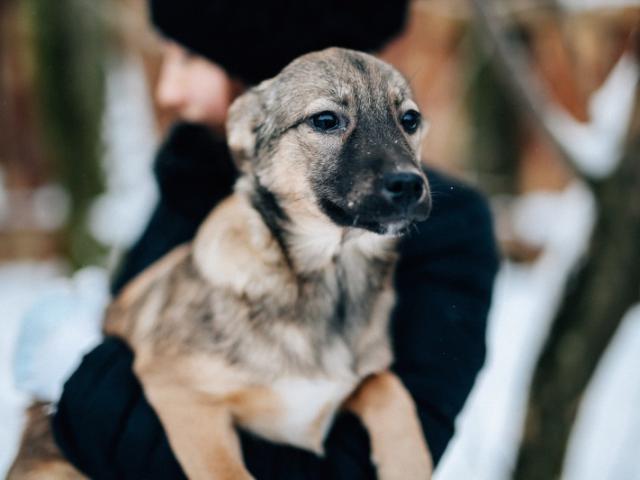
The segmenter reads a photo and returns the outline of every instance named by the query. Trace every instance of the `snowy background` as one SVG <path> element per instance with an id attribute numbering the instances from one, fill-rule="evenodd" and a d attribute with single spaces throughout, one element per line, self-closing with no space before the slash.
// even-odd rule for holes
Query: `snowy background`
<path id="1" fill-rule="evenodd" d="M 436 480 L 505 480 L 510 478 L 521 434 L 531 374 L 566 281 L 585 249 L 594 221 L 594 201 L 587 187 L 576 181 L 558 193 L 530 193 L 518 198 L 511 208 L 511 223 L 518 237 L 543 252 L 532 264 L 504 262 L 498 277 L 489 321 L 487 362 L 458 421 L 457 432 L 436 473 Z M 37 370 L 40 379 L 64 378 L 79 360 L 79 355 L 96 341 L 101 308 L 106 300 L 107 269 L 89 268 L 70 278 L 62 262 L 0 262 L 0 309 L 2 313 L 0 335 L 0 477 L 4 476 L 16 449 L 29 396 L 24 390 L 55 398 L 62 381 L 31 384 L 23 380 Z M 113 251 L 107 268 L 114 264 L 119 254 L 137 237 L 157 196 L 149 167 L 157 141 L 150 95 L 144 81 L 143 67 L 135 57 L 114 57 L 108 69 L 104 133 L 107 190 L 94 201 L 89 227 L 92 234 Z M 599 366 L 583 399 L 566 458 L 564 480 L 640 480 L 640 305 L 628 312 Z M 627 55 L 621 59 L 589 103 L 590 123 L 578 123 L 552 105 L 546 107 L 547 120 L 583 171 L 594 177 L 606 175 L 615 167 L 630 111 L 639 66 Z M 58 185 L 45 185 L 33 195 L 35 219 L 40 228 L 54 230 L 64 222 L 67 198 Z M 19 193 L 5 191 L 0 169 L 0 223 Z M 64 300 L 51 307 L 49 323 L 38 312 L 45 298 L 78 299 L 71 312 Z M 55 330 L 35 356 L 18 337 L 32 334 L 34 341 Z M 584 8 L 585 2 L 566 0 L 570 8 Z M 626 0 L 615 0 L 612 4 L 637 4 Z M 594 0 L 585 4 L 603 4 Z M 55 318 L 67 319 L 56 324 Z"/>

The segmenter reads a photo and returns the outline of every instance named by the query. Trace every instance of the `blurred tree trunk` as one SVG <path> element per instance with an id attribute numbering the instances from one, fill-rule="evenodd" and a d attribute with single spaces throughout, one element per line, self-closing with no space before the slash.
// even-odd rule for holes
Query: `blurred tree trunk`
<path id="1" fill-rule="evenodd" d="M 60 181 L 70 194 L 71 207 L 66 236 L 66 253 L 73 267 L 98 261 L 103 251 L 87 230 L 87 214 L 92 200 L 102 189 L 101 160 L 101 126 L 104 96 L 104 32 L 100 10 L 104 7 L 103 3 L 92 0 L 27 0 L 22 4 L 32 27 L 35 57 L 35 73 L 42 110 L 43 126 Z"/>
<path id="2" fill-rule="evenodd" d="M 514 476 L 515 480 L 561 479 L 566 447 L 582 396 L 605 349 L 627 311 L 640 300 L 640 103 L 637 99 L 627 151 L 615 173 L 603 181 L 592 183 L 598 207 L 598 219 L 585 262 L 569 285 L 541 355 L 533 377 L 523 439 Z"/>
<path id="3" fill-rule="evenodd" d="M 503 94 L 506 86 L 496 69 L 495 65 L 489 61 L 488 56 L 477 40 L 480 34 L 474 31 L 474 37 L 467 54 L 469 61 L 469 70 L 475 71 L 475 80 L 471 86 L 469 94 L 469 110 L 474 127 L 471 140 L 470 163 L 477 174 L 479 184 L 484 192 L 491 196 L 507 194 L 515 195 L 517 191 L 518 158 L 520 154 L 521 133 L 521 122 L 516 107 L 510 97 Z"/>
<path id="4" fill-rule="evenodd" d="M 36 103 L 33 98 L 33 86 L 31 71 L 30 51 L 26 47 L 28 36 L 17 0 L 0 0 L 0 167 L 3 171 L 5 186 L 9 188 L 31 189 L 41 185 L 47 181 L 49 172 L 47 158 L 42 149 L 42 135 L 38 128 Z"/>

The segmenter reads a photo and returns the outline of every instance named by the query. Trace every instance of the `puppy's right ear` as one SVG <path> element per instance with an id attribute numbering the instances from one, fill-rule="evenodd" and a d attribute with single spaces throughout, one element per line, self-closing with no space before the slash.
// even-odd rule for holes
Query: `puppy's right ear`
<path id="1" fill-rule="evenodd" d="M 226 132 L 228 144 L 236 165 L 241 172 L 248 173 L 251 169 L 252 160 L 256 157 L 256 141 L 257 133 L 264 120 L 265 115 L 262 99 L 262 93 L 269 80 L 267 80 L 238 97 L 232 104 L 229 110 L 226 123 Z"/>

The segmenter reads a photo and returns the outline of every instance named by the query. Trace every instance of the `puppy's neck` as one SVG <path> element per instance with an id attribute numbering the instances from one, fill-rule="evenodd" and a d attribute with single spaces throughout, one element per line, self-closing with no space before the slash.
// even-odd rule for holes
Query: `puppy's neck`
<path id="1" fill-rule="evenodd" d="M 395 250 L 396 239 L 387 236 L 383 236 L 357 228 L 349 228 L 336 225 L 313 204 L 298 202 L 287 202 L 287 199 L 281 199 L 266 188 L 254 177 L 239 182 L 237 191 L 247 194 L 253 207 L 260 215 L 272 235 L 280 247 L 283 255 L 291 269 L 298 274 L 306 274 L 324 269 L 337 262 L 341 255 L 358 253 L 366 257 L 380 259 L 391 257 L 390 253 Z"/>

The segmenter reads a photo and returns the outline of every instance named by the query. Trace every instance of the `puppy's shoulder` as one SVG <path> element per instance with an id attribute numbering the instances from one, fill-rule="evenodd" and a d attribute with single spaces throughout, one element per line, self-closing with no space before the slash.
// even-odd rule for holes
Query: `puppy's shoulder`
<path id="1" fill-rule="evenodd" d="M 229 197 L 216 208 L 205 221 L 196 235 L 193 248 L 194 263 L 204 278 L 215 287 L 228 288 L 238 294 L 261 295 L 273 290 L 275 284 L 288 282 L 288 271 L 283 253 L 279 245 L 246 196 L 236 193 Z M 269 284 L 264 282 L 264 278 L 270 278 Z"/>
<path id="2" fill-rule="evenodd" d="M 129 283 L 123 290 L 116 300 L 126 306 L 134 302 L 149 289 L 152 284 L 165 277 L 179 265 L 185 261 L 189 255 L 191 249 L 189 244 L 183 244 L 173 249 L 163 257 L 142 272 Z"/>
<path id="3" fill-rule="evenodd" d="M 166 282 L 171 274 L 183 265 L 187 265 L 191 251 L 191 244 L 185 244 L 175 248 L 159 260 L 146 269 L 128 283 L 110 305 L 107 310 L 103 328 L 105 333 L 116 335 L 127 338 L 131 332 L 132 325 L 135 315 L 148 298 L 150 292 L 160 284 Z"/>

